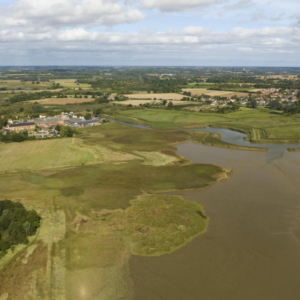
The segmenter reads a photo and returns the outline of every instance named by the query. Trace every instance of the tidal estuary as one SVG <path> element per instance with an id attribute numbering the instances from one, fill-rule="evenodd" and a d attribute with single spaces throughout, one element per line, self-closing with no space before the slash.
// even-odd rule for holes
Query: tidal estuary
<path id="1" fill-rule="evenodd" d="M 132 256 L 130 260 L 130 272 L 134 288 L 134 300 L 196 300 L 200 299 L 211 300 L 300 300 L 300 153 L 285 151 L 290 147 L 299 147 L 299 145 L 259 145 L 259 147 L 268 147 L 269 151 L 246 151 L 212 147 L 190 142 L 177 146 L 179 155 L 192 160 L 195 163 L 206 163 L 234 169 L 229 179 L 218 183 L 207 189 L 175 193 L 187 199 L 202 204 L 210 220 L 207 232 L 194 239 L 185 246 L 171 254 L 158 257 L 150 257 Z M 224 141 L 240 145 L 249 146 L 249 142 L 243 140 L 244 134 L 221 129 L 209 129 L 205 130 L 221 133 Z"/>

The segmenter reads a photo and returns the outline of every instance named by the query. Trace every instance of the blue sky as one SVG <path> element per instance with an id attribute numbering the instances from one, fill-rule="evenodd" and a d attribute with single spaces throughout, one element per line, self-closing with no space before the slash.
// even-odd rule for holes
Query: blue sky
<path id="1" fill-rule="evenodd" d="M 279 1 L 255 0 L 107 0 L 0 0 L 0 65 L 151 65 L 226 66 L 300 66 L 300 0 L 291 0 Z"/>

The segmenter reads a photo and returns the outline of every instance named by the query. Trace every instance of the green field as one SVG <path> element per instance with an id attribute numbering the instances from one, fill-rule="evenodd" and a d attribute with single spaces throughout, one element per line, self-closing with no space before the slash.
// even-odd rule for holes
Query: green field
<path id="1" fill-rule="evenodd" d="M 53 168 L 68 166 L 77 165 L 94 161 L 95 159 L 94 155 L 90 152 L 77 148 L 72 148 L 73 140 L 71 139 L 56 139 L 52 140 L 29 141 L 21 143 L 3 144 L 0 143 L 0 161 L 1 159 L 0 172 L 19 169 L 30 169 Z"/>
<path id="2" fill-rule="evenodd" d="M 91 88 L 91 85 L 90 84 L 80 83 L 79 84 L 75 82 L 66 82 L 63 80 L 56 80 L 53 82 L 57 83 L 61 83 L 59 84 L 65 88 L 74 89 L 82 88 L 83 89 L 87 89 Z"/>
<path id="3" fill-rule="evenodd" d="M 225 114 L 193 112 L 185 111 L 152 109 L 144 110 L 131 110 L 123 111 L 114 117 L 119 120 L 150 126 L 157 129 L 199 128 L 208 126 L 232 129 L 247 133 L 253 142 L 300 142 L 300 118 L 298 115 L 292 116 L 287 116 L 283 114 L 272 113 L 272 111 L 263 108 L 258 110 L 248 109 L 242 109 L 237 112 Z"/>
<path id="4" fill-rule="evenodd" d="M 32 84 L 32 82 L 25 82 L 9 81 L 10 80 L 6 81 L 0 82 L 0 89 L 1 87 L 5 87 L 9 90 L 10 89 L 20 89 L 25 90 L 30 89 L 34 90 L 35 89 L 39 90 L 43 89 L 47 89 L 52 87 L 52 83 L 50 82 L 42 82 L 38 84 Z"/>

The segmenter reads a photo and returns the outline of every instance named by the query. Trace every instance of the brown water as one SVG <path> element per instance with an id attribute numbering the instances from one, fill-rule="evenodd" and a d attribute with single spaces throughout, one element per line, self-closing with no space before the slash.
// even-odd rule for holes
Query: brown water
<path id="1" fill-rule="evenodd" d="M 199 144 L 187 143 L 178 146 L 178 153 L 196 163 L 211 163 L 234 170 L 229 179 L 204 190 L 191 191 L 178 193 L 187 199 L 201 203 L 210 219 L 208 231 L 196 238 L 185 246 L 171 254 L 153 258 L 133 256 L 130 261 L 131 278 L 134 281 L 135 300 L 190 300 L 194 299 L 217 300 L 296 300 L 300 298 L 300 153 L 286 153 L 281 149 L 277 152 L 274 146 L 270 152 L 253 152 L 210 147 Z"/>

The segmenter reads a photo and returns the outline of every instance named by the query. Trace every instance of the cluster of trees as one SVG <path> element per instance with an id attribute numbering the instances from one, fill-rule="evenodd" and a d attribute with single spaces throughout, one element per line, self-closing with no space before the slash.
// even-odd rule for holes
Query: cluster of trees
<path id="1" fill-rule="evenodd" d="M 4 118 L 0 118 L 0 129 L 1 129 L 6 126 L 7 122 L 8 119 L 5 117 Z"/>
<path id="2" fill-rule="evenodd" d="M 46 91 L 42 91 L 44 92 L 28 93 L 19 93 L 14 95 L 7 100 L 8 102 L 13 103 L 27 101 L 34 100 L 38 100 L 44 98 L 51 98 L 52 96 L 56 96 L 60 95 L 61 97 L 61 93 Z"/>
<path id="3" fill-rule="evenodd" d="M 221 109 L 218 105 L 217 109 L 217 113 L 221 113 L 225 114 L 226 113 L 238 111 L 240 108 L 241 107 L 237 104 L 235 103 L 231 103 L 233 104 L 230 104 L 226 106 L 221 107 Z"/>
<path id="4" fill-rule="evenodd" d="M 135 91 L 144 91 L 149 92 L 160 93 L 181 92 L 181 86 L 187 85 L 187 80 L 181 77 L 174 77 L 166 79 L 162 79 L 158 77 L 148 76 L 145 74 L 141 75 L 140 73 L 135 71 L 131 75 L 129 71 L 127 74 L 113 74 L 109 77 L 105 76 L 92 81 L 88 80 L 79 80 L 79 82 L 91 84 L 92 88 L 110 89 L 120 94 L 129 94 Z"/>
<path id="5" fill-rule="evenodd" d="M 41 218 L 34 210 L 27 211 L 21 202 L 13 202 L 9 200 L 0 201 L 0 250 L 2 253 L 10 248 L 15 245 L 28 243 L 28 237 L 34 235 L 40 226 L 40 222 Z"/>
<path id="6" fill-rule="evenodd" d="M 248 84 L 235 84 L 225 83 L 223 84 L 217 84 L 212 86 L 207 89 L 210 90 L 219 90 L 223 91 L 224 90 L 228 90 L 244 92 L 249 92 L 247 91 L 253 87 Z"/>
<path id="7" fill-rule="evenodd" d="M 77 131 L 73 128 L 66 126 L 56 125 L 55 130 L 58 131 L 61 137 L 73 137 L 73 136 L 76 132 Z"/>
<path id="8" fill-rule="evenodd" d="M 275 110 L 279 110 L 279 111 L 283 110 L 283 105 L 278 101 L 280 100 L 272 100 L 274 101 L 270 101 L 268 105 L 269 108 Z"/>
<path id="9" fill-rule="evenodd" d="M 34 140 L 36 139 L 35 136 L 31 136 L 31 137 L 28 136 L 28 132 L 25 130 L 21 132 L 15 132 L 9 133 L 9 132 L 4 135 L 3 133 L 0 133 L 0 142 L 8 143 L 15 142 L 22 142 L 28 140 Z"/>
<path id="10" fill-rule="evenodd" d="M 249 98 L 249 99 L 246 105 L 248 108 L 255 108 L 253 109 L 257 108 L 258 105 L 256 100 L 254 99 Z"/>

